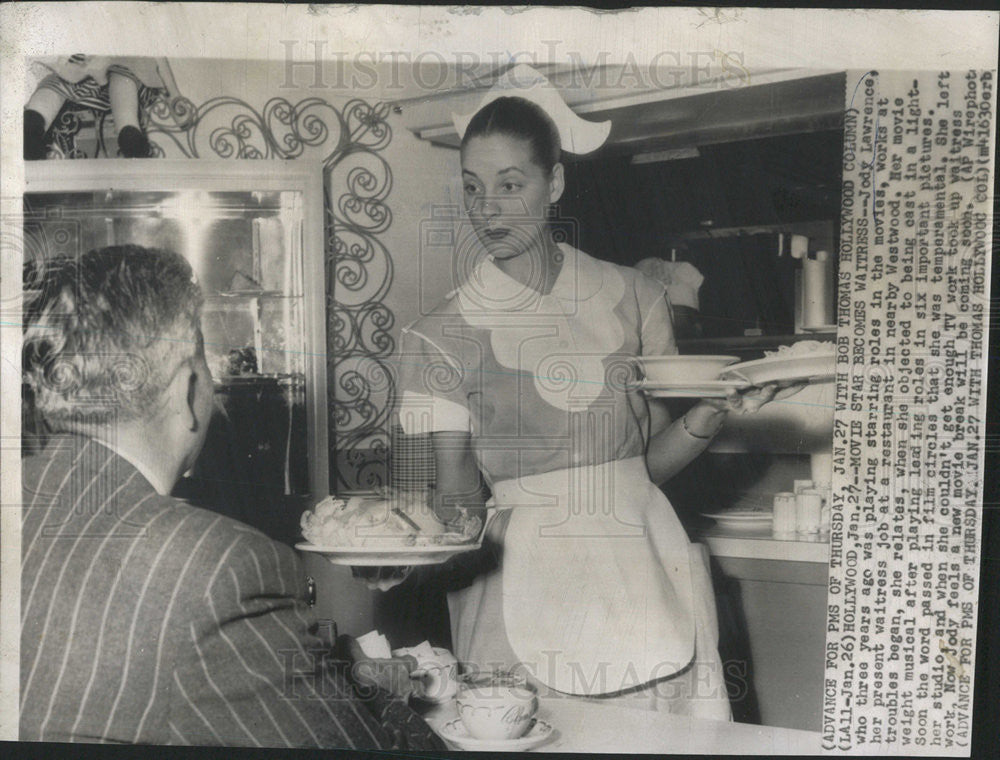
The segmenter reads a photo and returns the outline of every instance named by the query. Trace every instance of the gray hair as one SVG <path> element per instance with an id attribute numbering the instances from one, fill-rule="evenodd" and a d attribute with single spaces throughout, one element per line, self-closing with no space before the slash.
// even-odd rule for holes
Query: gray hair
<path id="1" fill-rule="evenodd" d="M 25 304 L 22 367 L 24 380 L 31 388 L 37 410 L 53 430 L 74 430 L 83 421 L 94 424 L 150 418 L 157 412 L 163 394 L 182 363 L 203 351 L 200 329 L 200 312 L 203 298 L 187 260 L 173 252 L 130 245 L 94 249 L 77 258 L 54 259 L 25 267 Z"/>

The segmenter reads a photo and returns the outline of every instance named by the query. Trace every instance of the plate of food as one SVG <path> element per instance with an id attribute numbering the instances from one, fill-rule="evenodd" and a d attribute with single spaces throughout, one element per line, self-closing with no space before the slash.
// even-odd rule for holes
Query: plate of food
<path id="1" fill-rule="evenodd" d="M 444 524 L 435 515 L 424 492 L 387 492 L 343 497 L 329 496 L 303 515 L 300 522 L 305 542 L 296 543 L 297 550 L 321 554 L 334 564 L 357 566 L 407 566 L 439 564 L 455 555 L 480 548 L 481 518 L 471 515 L 466 516 L 458 526 Z"/>
<path id="2" fill-rule="evenodd" d="M 834 379 L 836 372 L 836 357 L 834 344 L 830 342 L 803 340 L 787 346 L 782 346 L 776 351 L 767 352 L 764 358 L 727 366 L 722 374 L 722 379 L 745 380 L 755 386 L 773 382 L 782 385 L 789 385 L 805 381 L 818 382 Z"/>
<path id="3" fill-rule="evenodd" d="M 703 515 L 716 521 L 720 528 L 737 532 L 753 532 L 770 530 L 774 514 L 770 511 L 749 509 L 733 509 L 714 513 L 702 513 Z"/>

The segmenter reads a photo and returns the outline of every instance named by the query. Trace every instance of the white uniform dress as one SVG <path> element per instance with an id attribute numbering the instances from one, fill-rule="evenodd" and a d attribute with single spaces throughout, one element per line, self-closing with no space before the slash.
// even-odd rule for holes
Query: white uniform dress
<path id="1" fill-rule="evenodd" d="M 562 244 L 564 263 L 550 294 L 540 296 L 506 275 L 488 259 L 434 311 L 402 331 L 400 355 L 400 422 L 407 433 L 469 430 L 477 462 L 494 495 L 487 531 L 503 548 L 499 566 L 480 574 L 470 587 L 449 594 L 453 641 L 458 659 L 485 668 L 521 668 L 541 688 L 590 697 L 630 699 L 647 707 L 722 719 L 730 714 L 717 647 L 717 626 L 713 594 L 702 547 L 691 545 L 670 503 L 649 478 L 643 457 L 649 410 L 639 394 L 626 388 L 635 373 L 629 357 L 676 353 L 664 288 L 635 270 L 600 261 Z"/>

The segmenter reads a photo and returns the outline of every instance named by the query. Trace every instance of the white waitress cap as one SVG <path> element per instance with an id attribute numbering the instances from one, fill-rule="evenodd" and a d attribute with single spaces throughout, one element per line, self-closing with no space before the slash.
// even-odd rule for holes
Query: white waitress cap
<path id="1" fill-rule="evenodd" d="M 584 154 L 594 151 L 606 141 L 611 129 L 611 121 L 595 122 L 584 120 L 571 110 L 554 86 L 539 72 L 526 64 L 518 64 L 507 71 L 486 94 L 474 112 L 464 115 L 452 114 L 452 120 L 461 140 L 473 116 L 489 104 L 500 97 L 511 96 L 523 98 L 540 107 L 553 121 L 558 131 L 562 149 L 573 154 Z"/>

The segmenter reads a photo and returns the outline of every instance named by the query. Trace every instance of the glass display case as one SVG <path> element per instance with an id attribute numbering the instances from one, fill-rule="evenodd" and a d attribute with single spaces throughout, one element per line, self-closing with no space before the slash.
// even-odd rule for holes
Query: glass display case
<path id="1" fill-rule="evenodd" d="M 207 358 L 215 380 L 216 411 L 200 461 L 179 487 L 182 495 L 278 534 L 296 509 L 274 509 L 329 492 L 326 398 L 326 350 L 321 167 L 280 162 L 154 161 L 38 161 L 27 165 L 24 204 L 25 258 L 75 256 L 99 246 L 130 244 L 174 250 L 188 259 L 205 294 L 202 322 Z"/>

